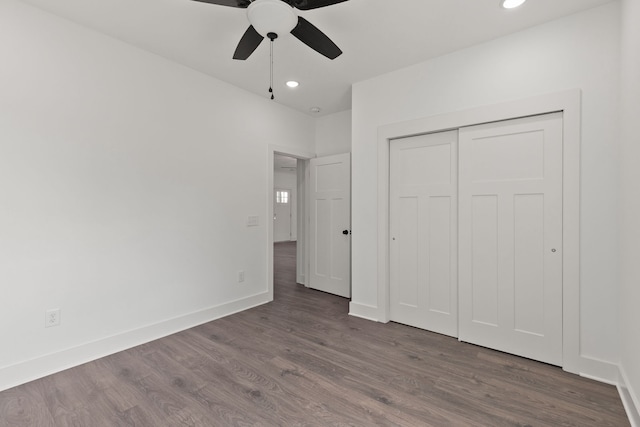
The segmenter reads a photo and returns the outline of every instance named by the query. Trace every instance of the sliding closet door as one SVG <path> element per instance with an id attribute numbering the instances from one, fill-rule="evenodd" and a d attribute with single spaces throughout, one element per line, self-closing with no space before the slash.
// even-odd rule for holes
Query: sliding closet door
<path id="1" fill-rule="evenodd" d="M 546 115 L 463 128 L 459 132 L 459 284 L 460 312 L 459 339 L 556 365 L 562 364 L 562 114 L 556 113 Z"/>
<path id="2" fill-rule="evenodd" d="M 390 153 L 390 320 L 452 336 L 457 336 L 457 199 L 457 130 L 400 139 L 391 142 Z"/>

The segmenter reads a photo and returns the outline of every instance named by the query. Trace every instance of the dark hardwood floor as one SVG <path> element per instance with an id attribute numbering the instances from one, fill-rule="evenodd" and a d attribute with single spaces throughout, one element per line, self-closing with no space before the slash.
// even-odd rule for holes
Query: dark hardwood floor
<path id="1" fill-rule="evenodd" d="M 380 324 L 348 316 L 348 300 L 295 285 L 295 243 L 276 244 L 275 302 L 200 326 L 0 393 L 0 426 L 154 426 L 581 426 L 629 426 L 615 388 L 563 372 L 558 368 L 460 342 L 447 337 L 397 324 Z"/>

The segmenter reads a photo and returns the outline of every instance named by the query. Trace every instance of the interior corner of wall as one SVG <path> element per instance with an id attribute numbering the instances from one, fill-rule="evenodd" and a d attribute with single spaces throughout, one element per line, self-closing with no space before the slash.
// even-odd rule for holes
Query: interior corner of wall
<path id="1" fill-rule="evenodd" d="M 580 358 L 580 368 L 579 375 L 583 377 L 612 385 L 618 385 L 619 369 L 618 364 L 582 355 Z"/>

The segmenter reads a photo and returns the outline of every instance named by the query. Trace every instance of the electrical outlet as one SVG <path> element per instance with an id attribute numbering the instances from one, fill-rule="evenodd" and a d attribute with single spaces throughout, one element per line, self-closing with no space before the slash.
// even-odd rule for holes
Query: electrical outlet
<path id="1" fill-rule="evenodd" d="M 45 327 L 49 327 L 58 326 L 60 325 L 60 320 L 61 312 L 59 308 L 55 309 L 50 309 L 45 312 Z"/>
<path id="2" fill-rule="evenodd" d="M 243 271 L 238 271 L 238 282 L 244 282 L 245 278 L 245 272 Z"/>

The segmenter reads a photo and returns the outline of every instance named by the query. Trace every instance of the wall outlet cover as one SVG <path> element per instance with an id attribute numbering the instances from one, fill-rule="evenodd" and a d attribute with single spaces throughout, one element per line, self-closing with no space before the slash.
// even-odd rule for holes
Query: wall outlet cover
<path id="1" fill-rule="evenodd" d="M 58 326 L 60 325 L 60 320 L 61 312 L 59 308 L 55 308 L 57 309 L 52 309 L 46 310 L 45 315 L 45 327 L 49 327 Z"/>

